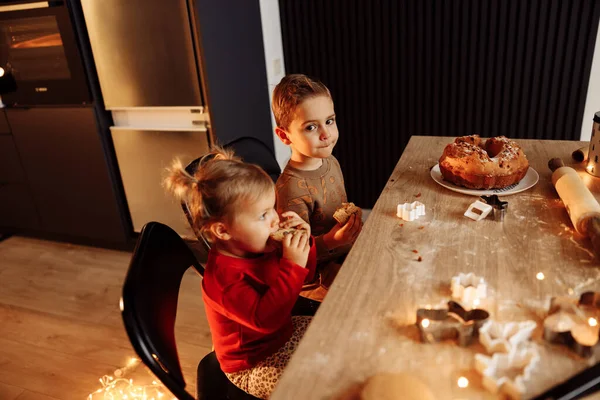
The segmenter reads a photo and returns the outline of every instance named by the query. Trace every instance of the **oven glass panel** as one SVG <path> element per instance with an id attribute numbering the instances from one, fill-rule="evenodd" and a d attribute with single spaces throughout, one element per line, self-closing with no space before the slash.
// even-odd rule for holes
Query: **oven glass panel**
<path id="1" fill-rule="evenodd" d="M 65 53 L 59 28 L 55 15 L 44 16 L 0 21 L 0 28 L 2 36 L 2 46 L 0 46 L 0 59 L 12 72 L 17 81 L 67 80 L 71 78 L 71 74 Z"/>

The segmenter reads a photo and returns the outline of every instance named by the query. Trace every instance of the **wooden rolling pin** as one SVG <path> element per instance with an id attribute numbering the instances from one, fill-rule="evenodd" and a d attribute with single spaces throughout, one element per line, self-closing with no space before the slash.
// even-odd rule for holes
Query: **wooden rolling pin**
<path id="1" fill-rule="evenodd" d="M 576 171 L 572 168 L 564 165 L 563 161 L 559 158 L 553 158 L 548 163 L 549 168 L 553 171 L 552 180 L 554 186 L 564 204 L 574 226 L 577 231 L 591 239 L 597 258 L 600 254 L 600 205 L 594 196 L 585 185 Z"/>
<path id="2" fill-rule="evenodd" d="M 580 162 L 587 160 L 589 153 L 589 146 L 585 146 L 576 150 L 572 153 L 572 157 L 575 161 Z"/>

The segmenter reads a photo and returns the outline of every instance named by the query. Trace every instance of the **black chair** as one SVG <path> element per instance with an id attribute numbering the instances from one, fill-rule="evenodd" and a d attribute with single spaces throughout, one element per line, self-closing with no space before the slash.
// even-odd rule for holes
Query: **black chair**
<path id="1" fill-rule="evenodd" d="M 266 144 L 257 138 L 244 136 L 231 141 L 224 145 L 224 147 L 233 149 L 236 155 L 240 157 L 245 162 L 258 165 L 269 175 L 274 182 L 276 182 L 281 172 L 280 168 L 274 153 Z"/>
<path id="2" fill-rule="evenodd" d="M 281 173 L 280 168 L 274 153 L 263 141 L 253 137 L 245 136 L 233 140 L 223 145 L 224 148 L 233 150 L 237 156 L 245 162 L 258 165 L 269 175 L 275 183 Z M 201 156 L 187 164 L 185 169 L 189 174 L 194 174 L 199 164 L 203 157 Z"/>
<path id="3" fill-rule="evenodd" d="M 180 366 L 174 333 L 180 283 L 185 272 L 191 267 L 202 276 L 205 270 L 198 262 L 193 253 L 177 233 L 167 226 L 157 222 L 150 222 L 143 227 L 133 254 L 123 288 L 122 299 L 122 315 L 126 331 L 134 349 L 142 361 L 171 392 L 180 400 L 190 400 L 194 398 L 185 390 L 186 385 Z M 231 383 L 222 371 L 214 351 L 204 357 L 199 364 L 197 372 L 197 399 L 216 400 L 228 399 L 233 400 L 245 400 L 256 399 Z M 319 303 L 300 297 L 292 311 L 292 315 L 314 315 Z"/>
<path id="4" fill-rule="evenodd" d="M 127 333 L 134 349 L 142 361 L 171 392 L 180 400 L 191 400 L 195 398 L 185 390 L 186 385 L 179 361 L 174 332 L 180 283 L 184 273 L 191 267 L 202 275 L 204 270 L 180 236 L 167 226 L 156 222 L 150 222 L 143 227 L 131 260 L 123 288 L 122 301 L 122 316 Z M 197 379 L 197 398 L 206 400 L 237 399 L 244 400 L 257 399 L 232 384 L 221 370 L 215 355 L 212 351 L 199 363 Z"/>

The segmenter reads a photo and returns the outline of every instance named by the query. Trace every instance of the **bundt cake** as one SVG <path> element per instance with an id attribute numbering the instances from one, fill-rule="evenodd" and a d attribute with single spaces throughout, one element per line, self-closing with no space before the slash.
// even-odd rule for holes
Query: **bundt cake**
<path id="1" fill-rule="evenodd" d="M 442 175 L 445 180 L 457 185 L 472 189 L 496 189 L 503 188 L 519 182 L 526 175 L 529 165 L 527 158 L 520 146 L 514 141 L 503 136 L 491 138 L 484 141 L 477 135 L 457 137 L 454 142 L 446 146 L 439 160 L 439 167 Z"/>

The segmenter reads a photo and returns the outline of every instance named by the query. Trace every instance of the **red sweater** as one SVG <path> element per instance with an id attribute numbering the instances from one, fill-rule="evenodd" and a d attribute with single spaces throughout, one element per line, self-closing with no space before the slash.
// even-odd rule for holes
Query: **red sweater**
<path id="1" fill-rule="evenodd" d="M 306 269 L 281 257 L 275 252 L 267 253 L 255 259 L 243 259 L 224 255 L 211 248 L 202 283 L 204 303 L 216 354 L 223 371 L 230 373 L 250 368 L 274 353 L 288 341 L 293 332 L 291 312 L 305 280 L 309 281 L 313 279 L 316 262 L 316 250 L 313 239 Z"/>

